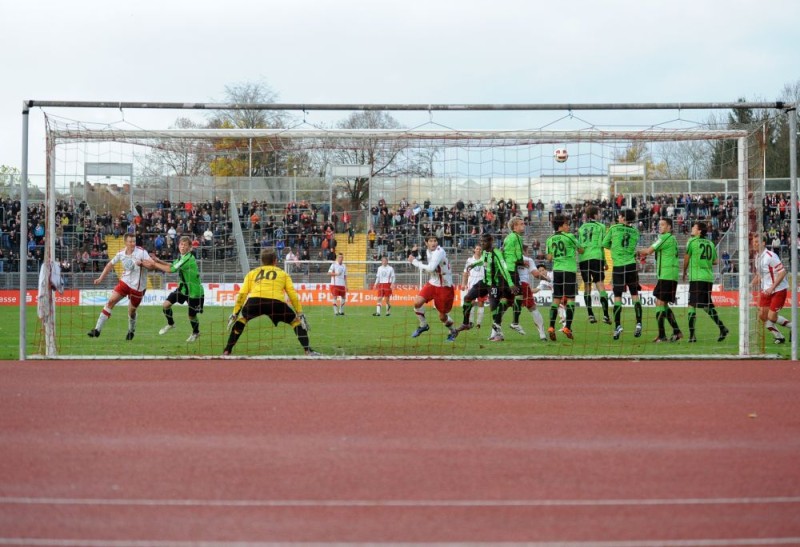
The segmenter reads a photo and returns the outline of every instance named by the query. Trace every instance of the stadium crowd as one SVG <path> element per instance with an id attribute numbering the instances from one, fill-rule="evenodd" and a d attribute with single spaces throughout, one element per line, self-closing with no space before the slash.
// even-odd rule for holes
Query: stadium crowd
<path id="1" fill-rule="evenodd" d="M 709 222 L 711 239 L 717 243 L 737 216 L 738 197 L 718 194 L 627 196 L 619 194 L 610 199 L 585 200 L 577 203 L 544 202 L 531 199 L 526 203 L 495 197 L 486 203 L 460 199 L 450 205 L 402 200 L 392 205 L 381 199 L 366 211 L 357 213 L 358 222 L 346 211 L 331 211 L 328 204 L 319 205 L 303 200 L 290 202 L 279 209 L 264 201 L 243 202 L 239 215 L 245 241 L 256 257 L 262 247 L 275 247 L 281 259 L 288 248 L 292 248 L 299 260 L 334 260 L 337 247 L 337 237 L 353 241 L 355 230 L 367 230 L 367 257 L 374 259 L 384 256 L 403 261 L 428 234 L 436 234 L 445 248 L 473 249 L 482 234 L 504 235 L 507 219 L 520 215 L 525 221 L 525 232 L 537 257 L 543 258 L 543 241 L 551 230 L 549 224 L 554 215 L 563 214 L 573 219 L 572 229 L 576 230 L 586 220 L 585 209 L 590 205 L 599 206 L 603 223 L 612 225 L 620 208 L 631 207 L 636 213 L 640 232 L 656 234 L 661 216 L 673 219 L 676 234 L 688 234 L 693 221 L 701 219 Z M 217 199 L 200 203 L 162 201 L 113 214 L 106 212 L 93 212 L 85 202 L 59 200 L 56 213 L 56 253 L 65 271 L 99 272 L 108 260 L 107 235 L 120 236 L 126 233 L 135 233 L 137 244 L 163 260 L 170 261 L 178 257 L 177 242 L 182 235 L 188 235 L 201 260 L 225 260 L 235 256 L 234 231 L 228 215 L 229 202 Z M 0 201 L 0 270 L 18 271 L 20 202 L 3 197 Z M 789 245 L 789 215 L 788 196 L 774 192 L 764 198 L 762 221 L 774 249 L 785 255 Z M 37 271 L 42 258 L 46 219 L 44 204 L 34 204 L 28 210 L 28 271 Z"/>

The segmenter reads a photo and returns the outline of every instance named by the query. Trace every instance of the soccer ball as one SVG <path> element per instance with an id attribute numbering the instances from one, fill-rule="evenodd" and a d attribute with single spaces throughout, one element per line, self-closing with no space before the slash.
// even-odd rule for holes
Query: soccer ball
<path id="1" fill-rule="evenodd" d="M 557 162 L 562 163 L 566 162 L 568 158 L 568 152 L 566 149 L 560 148 L 556 149 L 554 153 L 554 157 Z"/>

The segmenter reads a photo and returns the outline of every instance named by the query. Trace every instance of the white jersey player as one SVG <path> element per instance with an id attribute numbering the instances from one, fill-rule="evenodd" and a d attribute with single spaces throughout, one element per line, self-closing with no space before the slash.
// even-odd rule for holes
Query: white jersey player
<path id="1" fill-rule="evenodd" d="M 142 261 L 151 257 L 145 249 L 136 246 L 129 255 L 126 249 L 119 251 L 110 261 L 113 266 L 121 263 L 122 269 L 120 280 L 131 288 L 138 291 L 145 291 L 147 283 L 146 269 L 141 266 Z"/>
<path id="2" fill-rule="evenodd" d="M 466 260 L 464 271 L 462 275 L 462 284 L 465 295 L 475 285 L 484 280 L 485 274 L 485 269 L 483 265 L 475 267 L 471 266 L 481 260 L 483 251 L 481 246 L 477 245 L 474 249 L 474 254 Z M 488 305 L 488 296 L 476 297 L 475 304 L 471 309 L 468 323 L 474 325 L 480 330 L 485 312 L 485 309 Z"/>
<path id="3" fill-rule="evenodd" d="M 410 254 L 408 258 L 409 263 L 421 270 L 429 273 L 429 279 L 425 286 L 421 289 L 414 301 L 414 310 L 420 325 L 411 336 L 415 338 L 430 329 L 425 317 L 424 305 L 428 302 L 433 301 L 441 322 L 450 330 L 450 335 L 455 337 L 455 330 L 452 326 L 453 322 L 449 315 L 453 305 L 454 297 L 454 290 L 451 267 L 445 251 L 438 244 L 438 239 L 434 234 L 426 237 L 427 257 L 427 264 Z"/>
<path id="4" fill-rule="evenodd" d="M 757 239 L 754 243 L 759 246 L 759 254 L 756 260 L 757 273 L 753 283 L 760 283 L 759 308 L 759 320 L 763 322 L 768 332 L 773 336 L 775 345 L 787 342 L 785 337 L 778 329 L 776 325 L 791 329 L 791 322 L 777 313 L 784 307 L 788 294 L 789 285 L 787 279 L 788 275 L 778 255 L 767 248 L 767 240 L 766 236 L 759 238 L 756 235 Z"/>
<path id="5" fill-rule="evenodd" d="M 539 275 L 535 262 L 532 257 L 526 256 L 529 248 L 528 245 L 523 245 L 523 253 L 522 264 L 517 267 L 517 271 L 520 283 L 520 295 L 516 298 L 520 299 L 521 307 L 514 310 L 514 318 L 510 328 L 523 335 L 524 331 L 519 323 L 519 319 L 522 307 L 528 309 L 531 313 L 536 327 L 539 333 L 541 340 L 546 340 L 543 317 L 537 308 L 532 287 L 533 277 Z"/>
<path id="6" fill-rule="evenodd" d="M 125 234 L 124 239 L 125 248 L 119 252 L 107 263 L 99 277 L 93 281 L 95 285 L 99 285 L 117 264 L 122 264 L 122 273 L 106 304 L 99 315 L 95 327 L 87 334 L 93 338 L 99 337 L 105 323 L 111 316 L 114 306 L 126 296 L 129 300 L 128 310 L 129 324 L 126 340 L 132 340 L 134 336 L 136 323 L 136 311 L 145 293 L 147 284 L 146 269 L 142 267 L 142 261 L 152 258 L 145 249 L 136 246 L 136 234 Z"/>
<path id="7" fill-rule="evenodd" d="M 544 290 L 553 290 L 553 273 L 547 271 L 545 266 L 540 264 L 537 268 L 539 275 L 539 282 L 538 287 L 531 292 L 535 293 Z M 566 323 L 566 308 L 562 303 L 558 308 L 558 314 L 561 325 Z"/>
<path id="8" fill-rule="evenodd" d="M 381 317 L 381 303 L 385 301 L 386 309 L 386 316 L 391 315 L 391 305 L 390 301 L 392 294 L 392 290 L 396 280 L 394 268 L 388 264 L 388 259 L 385 255 L 381 260 L 381 266 L 379 266 L 376 273 L 375 288 L 377 292 L 376 311 L 373 316 Z"/>
<path id="9" fill-rule="evenodd" d="M 761 288 L 762 292 L 774 293 L 788 289 L 789 285 L 787 279 L 786 271 L 778 255 L 765 247 L 758 257 L 757 261 L 757 265 Z"/>
<path id="10" fill-rule="evenodd" d="M 429 273 L 429 278 L 428 283 L 436 287 L 453 287 L 452 270 L 448 259 L 445 250 L 438 245 L 438 239 L 434 236 L 430 236 L 426 242 L 427 245 L 426 254 L 427 259 L 425 264 L 412 256 L 409 257 L 409 262 L 416 267 Z M 437 243 L 432 248 L 432 241 Z"/>
<path id="11" fill-rule="evenodd" d="M 343 264 L 344 254 L 339 252 L 336 259 L 331 265 L 328 272 L 331 278 L 330 291 L 333 302 L 333 310 L 335 316 L 344 316 L 344 306 L 346 302 L 346 285 L 347 267 Z"/>

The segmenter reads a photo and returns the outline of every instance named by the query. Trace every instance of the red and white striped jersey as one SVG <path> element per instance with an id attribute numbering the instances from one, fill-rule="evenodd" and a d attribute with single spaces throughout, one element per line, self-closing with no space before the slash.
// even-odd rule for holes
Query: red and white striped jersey
<path id="1" fill-rule="evenodd" d="M 149 253 L 144 249 L 137 246 L 130 255 L 126 254 L 126 250 L 122 249 L 110 260 L 113 265 L 120 263 L 122 264 L 122 272 L 121 281 L 136 291 L 144 291 L 147 286 L 146 270 L 139 265 L 141 261 L 150 258 Z"/>
<path id="2" fill-rule="evenodd" d="M 784 268 L 779 257 L 773 252 L 769 250 L 764 250 L 757 260 L 757 266 L 761 281 L 761 286 L 762 290 L 772 287 L 779 273 L 783 272 Z M 783 279 L 773 291 L 775 292 L 788 288 L 788 282 L 785 275 Z"/>
<path id="3" fill-rule="evenodd" d="M 412 263 L 414 266 L 430 273 L 429 283 L 434 286 L 443 287 L 452 287 L 453 283 L 451 267 L 445 251 L 441 246 L 437 246 L 433 251 L 427 249 L 427 264 L 423 263 L 416 258 Z"/>
<path id="4" fill-rule="evenodd" d="M 328 273 L 332 273 L 336 275 L 331 277 L 330 285 L 341 286 L 346 286 L 346 275 L 347 269 L 345 265 L 337 262 L 333 262 L 330 267 Z"/>
<path id="5" fill-rule="evenodd" d="M 388 265 L 384 266 L 378 267 L 376 274 L 376 283 L 378 284 L 395 283 L 395 272 L 392 266 Z"/>
<path id="6" fill-rule="evenodd" d="M 536 271 L 536 265 L 534 259 L 530 257 L 523 256 L 523 265 L 517 267 L 517 271 L 519 275 L 520 283 L 526 283 L 531 284 L 532 280 L 531 272 Z"/>

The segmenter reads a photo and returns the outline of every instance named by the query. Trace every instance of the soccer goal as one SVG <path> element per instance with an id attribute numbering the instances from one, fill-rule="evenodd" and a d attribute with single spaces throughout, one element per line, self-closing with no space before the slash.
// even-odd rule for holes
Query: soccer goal
<path id="1" fill-rule="evenodd" d="M 762 126 L 703 123 L 661 113 L 662 117 L 642 122 L 642 105 L 616 105 L 603 124 L 590 119 L 605 107 L 588 108 L 580 119 L 567 106 L 527 105 L 529 110 L 562 112 L 532 128 L 461 129 L 431 121 L 406 129 L 324 127 L 304 122 L 292 127 L 267 129 L 149 128 L 66 119 L 46 111 L 48 177 L 41 217 L 46 233 L 28 246 L 23 268 L 41 274 L 40 283 L 20 282 L 38 304 L 36 318 L 21 312 L 21 357 L 75 358 L 156 357 L 206 358 L 219 356 L 227 338 L 226 323 L 246 272 L 258 266 L 262 249 L 276 248 L 281 265 L 290 275 L 310 326 L 311 345 L 323 355 L 344 357 L 591 358 L 744 357 L 776 353 L 756 316 L 750 279 L 754 255 L 751 235 L 763 232 L 765 181 Z M 519 311 L 512 306 L 499 318 L 503 341 L 489 341 L 494 319 L 488 305 L 475 305 L 469 321 L 482 323 L 448 342 L 448 328 L 430 303 L 425 308 L 426 333 L 411 337 L 422 323 L 412 304 L 429 275 L 410 263 L 409 256 L 426 257 L 426 238 L 436 235 L 451 268 L 456 300 L 445 319 L 461 325 L 466 263 L 486 232 L 502 243 L 511 217 L 522 217 L 528 256 L 552 269 L 545 247 L 556 216 L 570 218 L 573 233 L 585 220 L 588 206 L 599 208 L 599 221 L 609 227 L 623 210 L 633 210 L 641 250 L 657 239 L 659 218 L 671 219 L 682 263 L 693 223 L 703 222 L 717 255 L 712 294 L 716 319 L 698 309 L 693 321 L 696 342 L 653 343 L 657 333 L 654 288 L 659 276 L 652 256 L 637 258 L 643 331 L 635 337 L 634 301 L 628 291 L 621 296 L 623 335 L 615 338 L 613 325 L 590 321 L 588 305 L 599 315 L 602 293 L 579 278 L 570 338 L 541 340 L 534 307 L 549 326 L 552 290 L 532 277 L 534 295 Z M 129 339 L 128 299 L 104 311 L 120 270 L 98 281 L 105 264 L 123 248 L 126 233 L 135 234 L 137 245 L 168 263 L 177 259 L 180 237 L 189 237 L 206 295 L 198 340 L 186 342 L 190 331 L 186 305 L 171 306 L 176 328 L 159 335 L 166 320 L 161 306 L 180 283 L 178 275 L 147 270 L 145 295 L 136 313 L 135 336 Z M 233 355 L 245 358 L 301 357 L 303 353 L 291 328 L 262 317 L 249 323 Z M 376 315 L 375 273 L 384 256 L 395 271 L 391 315 Z M 348 269 L 345 314 L 332 313 L 329 267 L 341 255 Z M 685 333 L 690 319 L 688 282 L 681 280 L 671 309 Z M 110 313 L 100 337 L 88 337 L 100 313 Z M 605 285 L 611 297 L 612 256 L 606 251 Z M 288 105 L 247 105 L 263 109 L 292 108 Z M 730 333 L 718 342 L 719 320 Z M 64 283 L 63 292 L 49 290 L 52 281 Z"/>

